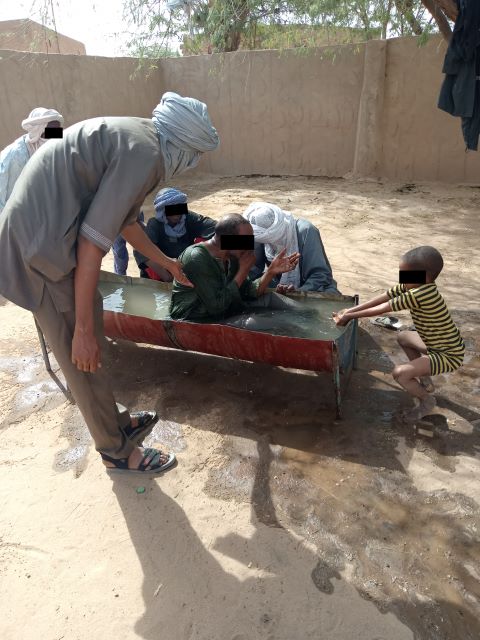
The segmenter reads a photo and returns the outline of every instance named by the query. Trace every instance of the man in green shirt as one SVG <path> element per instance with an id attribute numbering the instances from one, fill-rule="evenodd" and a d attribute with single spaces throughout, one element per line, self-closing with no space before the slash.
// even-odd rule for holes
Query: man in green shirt
<path id="1" fill-rule="evenodd" d="M 253 251 L 240 249 L 226 250 L 221 248 L 221 236 L 245 235 L 253 237 L 253 229 L 249 222 L 239 214 L 227 214 L 215 225 L 215 235 L 208 241 L 188 247 L 179 257 L 184 273 L 194 285 L 192 289 L 175 280 L 173 285 L 170 312 L 171 319 L 205 322 L 212 321 L 221 321 L 228 317 L 241 311 L 254 300 L 256 307 L 263 296 L 265 305 L 274 308 L 283 308 L 281 295 L 276 294 L 264 295 L 269 283 L 277 275 L 294 269 L 299 259 L 298 253 L 286 257 L 284 249 L 273 261 L 260 279 L 252 281 L 248 278 L 249 271 L 255 263 L 255 255 Z"/>

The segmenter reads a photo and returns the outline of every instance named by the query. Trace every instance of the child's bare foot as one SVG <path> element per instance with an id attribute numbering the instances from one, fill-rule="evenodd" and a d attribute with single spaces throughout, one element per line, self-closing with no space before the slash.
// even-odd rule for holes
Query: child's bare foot
<path id="1" fill-rule="evenodd" d="M 433 396 L 429 396 L 421 401 L 419 405 L 407 412 L 403 416 L 403 421 L 410 423 L 414 423 L 420 420 L 431 412 L 436 405 L 436 401 Z"/>
<path id="2" fill-rule="evenodd" d="M 398 409 L 394 414 L 396 418 L 402 420 L 400 421 L 404 421 L 405 416 L 412 411 L 411 407 L 403 409 Z M 418 407 L 419 403 L 420 405 L 420 400 L 416 398 L 413 399 L 414 403 L 414 408 Z"/>
<path id="3" fill-rule="evenodd" d="M 435 389 L 432 378 L 429 376 L 424 376 L 420 377 L 420 383 L 428 393 L 433 393 Z"/>

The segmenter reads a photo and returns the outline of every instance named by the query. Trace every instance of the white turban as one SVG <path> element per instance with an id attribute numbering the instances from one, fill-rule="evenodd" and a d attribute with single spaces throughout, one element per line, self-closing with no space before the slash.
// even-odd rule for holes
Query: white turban
<path id="1" fill-rule="evenodd" d="M 266 202 L 253 202 L 242 215 L 251 223 L 253 229 L 255 242 L 264 244 L 265 254 L 267 259 L 270 263 L 282 249 L 286 248 L 286 256 L 298 252 L 298 239 L 295 219 L 290 212 L 284 211 L 277 206 Z M 300 268 L 298 263 L 296 269 L 281 275 L 280 283 L 287 285 L 292 284 L 297 288 L 301 285 Z"/>
<path id="2" fill-rule="evenodd" d="M 210 120 L 206 105 L 195 99 L 181 96 L 172 92 L 167 92 L 162 97 L 161 101 L 153 111 L 153 122 L 157 131 L 165 163 L 165 180 L 170 179 L 173 175 L 181 173 L 197 165 L 201 154 L 207 151 L 216 149 L 219 143 L 218 135 Z"/>
<path id="3" fill-rule="evenodd" d="M 28 117 L 21 122 L 22 128 L 28 132 L 26 138 L 27 142 L 33 152 L 39 148 L 46 140 L 41 137 L 45 129 L 47 124 L 53 121 L 59 121 L 63 126 L 64 118 L 60 113 L 54 109 L 48 109 L 39 107 L 32 110 Z"/>

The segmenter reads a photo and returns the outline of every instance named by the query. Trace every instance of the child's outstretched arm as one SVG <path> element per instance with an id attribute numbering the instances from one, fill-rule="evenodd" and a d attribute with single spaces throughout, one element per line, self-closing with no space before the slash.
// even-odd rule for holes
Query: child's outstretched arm
<path id="1" fill-rule="evenodd" d="M 363 317 L 368 317 L 386 314 L 392 311 L 388 296 L 385 292 L 379 296 L 362 304 L 333 314 L 333 317 L 336 324 L 342 326 L 346 325 L 351 319 Z"/>
<path id="2" fill-rule="evenodd" d="M 387 293 L 382 293 L 382 294 L 364 303 L 348 309 L 349 312 L 354 312 L 361 311 L 365 309 L 368 309 L 372 307 L 376 307 L 381 304 L 387 302 L 389 299 Z"/>

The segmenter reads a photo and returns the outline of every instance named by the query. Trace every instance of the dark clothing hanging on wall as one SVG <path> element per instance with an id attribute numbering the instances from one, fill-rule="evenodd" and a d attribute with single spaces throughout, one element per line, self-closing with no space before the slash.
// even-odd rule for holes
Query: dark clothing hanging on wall
<path id="1" fill-rule="evenodd" d="M 456 0 L 459 12 L 455 25 L 452 38 L 447 51 L 442 72 L 446 74 L 440 93 L 438 107 L 454 116 L 462 117 L 462 129 L 467 149 L 472 150 L 477 150 L 480 132 L 480 0 Z"/>

